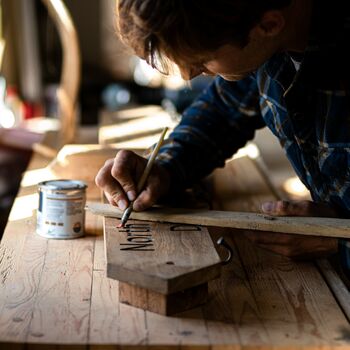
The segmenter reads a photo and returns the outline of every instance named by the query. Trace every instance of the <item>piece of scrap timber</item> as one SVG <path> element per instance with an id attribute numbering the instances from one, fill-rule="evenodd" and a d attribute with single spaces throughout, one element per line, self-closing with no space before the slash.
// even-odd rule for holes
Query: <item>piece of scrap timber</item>
<path id="1" fill-rule="evenodd" d="M 152 207 L 146 211 L 132 213 L 131 219 L 158 222 L 180 223 L 185 224 L 209 226 L 234 228 L 295 234 L 330 237 L 350 238 L 350 220 L 346 219 L 317 217 L 282 217 L 268 216 L 263 214 L 248 212 L 236 212 L 220 211 L 196 209 Z M 120 218 L 123 212 L 116 207 L 109 204 L 94 202 L 88 202 L 86 208 L 96 215 L 101 215 L 111 217 Z"/>
<path id="2" fill-rule="evenodd" d="M 171 315 L 197 306 L 204 303 L 208 296 L 208 282 L 220 276 L 221 270 L 221 260 L 216 250 L 209 234 L 207 228 L 195 225 L 169 224 L 128 220 L 128 224 L 123 228 L 118 228 L 119 219 L 106 217 L 104 225 L 105 237 L 105 247 L 107 263 L 107 277 L 119 280 L 119 298 L 121 302 L 164 315 Z"/>

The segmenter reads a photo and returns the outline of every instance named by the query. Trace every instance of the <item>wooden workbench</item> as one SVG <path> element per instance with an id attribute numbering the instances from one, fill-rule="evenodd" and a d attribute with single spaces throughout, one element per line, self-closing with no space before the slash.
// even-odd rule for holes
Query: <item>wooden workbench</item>
<path id="1" fill-rule="evenodd" d="M 210 301 L 203 306 L 172 317 L 167 317 L 118 303 L 118 282 L 105 277 L 105 263 L 102 230 L 102 219 L 87 212 L 87 234 L 84 238 L 73 240 L 48 240 L 35 234 L 37 196 L 35 183 L 47 177 L 47 159 L 34 155 L 11 213 L 0 247 L 0 349 L 60 349 L 69 345 L 69 349 L 113 349 L 131 347 L 187 348 L 195 346 L 201 349 L 220 348 L 278 348 L 288 347 L 293 349 L 317 347 L 332 348 L 339 346 L 350 346 L 350 328 L 346 313 L 349 293 L 326 260 L 319 262 L 294 262 L 255 247 L 243 237 L 240 231 L 216 230 L 215 235 L 225 234 L 235 252 L 233 261 L 224 268 L 222 277 L 210 283 Z M 226 167 L 217 171 L 211 181 L 214 194 L 213 204 L 215 209 L 230 210 L 258 210 L 260 202 L 276 197 L 256 161 L 245 156 L 228 163 Z M 97 194 L 93 190 L 90 200 Z"/>

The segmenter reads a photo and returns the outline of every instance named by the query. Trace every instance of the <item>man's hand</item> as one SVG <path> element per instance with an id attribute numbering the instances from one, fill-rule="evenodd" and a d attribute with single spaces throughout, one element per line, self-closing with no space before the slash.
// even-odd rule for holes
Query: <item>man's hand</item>
<path id="1" fill-rule="evenodd" d="M 130 201 L 135 200 L 132 208 L 136 211 L 142 211 L 155 204 L 160 197 L 168 192 L 170 184 L 170 177 L 167 171 L 161 166 L 154 163 L 145 185 L 141 193 L 136 194 L 137 184 L 147 164 L 147 159 L 141 157 L 130 151 L 122 150 L 117 153 L 116 158 L 107 160 L 104 165 L 99 171 L 95 179 L 96 184 L 103 190 L 110 204 L 118 206 L 122 210 L 126 209 Z"/>
<path id="2" fill-rule="evenodd" d="M 261 247 L 281 255 L 296 259 L 300 259 L 324 257 L 337 252 L 338 239 L 334 238 L 297 235 L 254 231 L 256 232 L 247 232 L 245 236 Z M 262 205 L 262 211 L 266 214 L 273 216 L 304 216 L 327 217 L 338 217 L 336 211 L 326 205 L 309 201 L 279 201 L 275 202 L 267 202 Z"/>

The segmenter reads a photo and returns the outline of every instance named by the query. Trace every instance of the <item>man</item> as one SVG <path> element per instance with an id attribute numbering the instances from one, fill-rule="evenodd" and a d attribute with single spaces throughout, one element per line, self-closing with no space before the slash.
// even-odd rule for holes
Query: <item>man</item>
<path id="1" fill-rule="evenodd" d="M 314 201 L 290 202 L 282 201 L 263 203 L 262 211 L 271 215 L 348 217 L 350 213 L 350 62 L 347 48 L 350 37 L 350 17 L 344 4 L 339 0 L 325 4 L 321 1 L 301 0 L 165 0 L 120 0 L 118 4 L 118 24 L 121 37 L 141 57 L 160 70 L 167 72 L 170 61 L 176 63 L 185 79 L 190 79 L 199 74 L 208 74 L 217 76 L 211 86 L 184 113 L 181 122 L 170 136 L 170 140 L 162 149 L 145 188 L 134 202 L 134 209 L 140 211 L 150 207 L 161 197 L 172 191 L 187 187 L 219 167 L 252 137 L 256 129 L 268 126 L 278 138 L 297 174 L 310 191 Z M 104 190 L 109 201 L 124 211 L 129 201 L 136 198 L 135 185 L 146 164 L 146 160 L 128 151 L 121 151 L 101 169 L 96 178 L 96 183 Z M 262 247 L 290 257 L 323 256 L 336 252 L 339 246 L 347 262 L 346 242 L 330 238 L 309 237 L 257 232 L 248 236 Z"/>

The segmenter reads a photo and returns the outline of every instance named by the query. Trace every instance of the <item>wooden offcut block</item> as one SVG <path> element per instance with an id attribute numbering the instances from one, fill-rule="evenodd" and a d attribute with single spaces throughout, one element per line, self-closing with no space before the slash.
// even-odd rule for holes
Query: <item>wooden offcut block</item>
<path id="1" fill-rule="evenodd" d="M 205 303 L 208 298 L 208 283 L 204 283 L 200 285 L 170 294 L 163 294 L 144 288 L 134 286 L 124 282 L 119 282 L 119 301 L 126 304 L 163 315 L 169 316 L 196 307 Z"/>
<path id="2" fill-rule="evenodd" d="M 130 220 L 124 228 L 118 228 L 120 220 L 106 217 L 104 226 L 105 234 L 105 243 L 107 263 L 107 277 L 120 281 L 119 294 L 120 301 L 143 309 L 166 315 L 177 313 L 202 304 L 206 301 L 208 294 L 207 282 L 220 276 L 221 270 L 221 261 L 208 232 L 207 228 L 201 226 L 135 221 Z"/>

